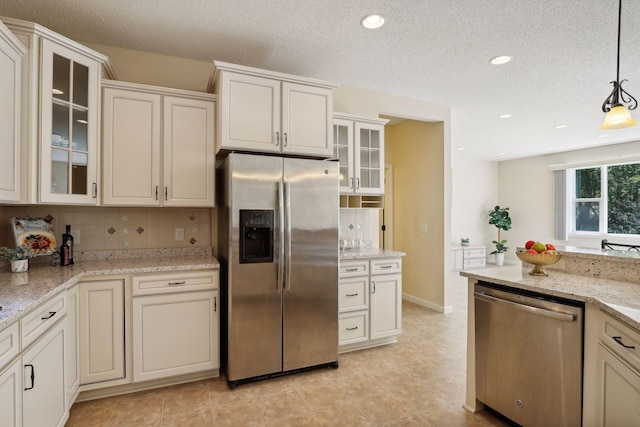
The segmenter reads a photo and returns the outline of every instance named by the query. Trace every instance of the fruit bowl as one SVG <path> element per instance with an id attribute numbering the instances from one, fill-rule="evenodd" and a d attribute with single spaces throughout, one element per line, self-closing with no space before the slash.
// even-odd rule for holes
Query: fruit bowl
<path id="1" fill-rule="evenodd" d="M 562 257 L 563 253 L 551 254 L 543 254 L 541 253 L 537 254 L 527 253 L 524 249 L 520 249 L 516 251 L 517 257 L 523 262 L 533 264 L 534 268 L 528 273 L 535 276 L 548 276 L 548 273 L 544 271 L 543 266 L 546 265 L 551 265 L 557 263 Z"/>

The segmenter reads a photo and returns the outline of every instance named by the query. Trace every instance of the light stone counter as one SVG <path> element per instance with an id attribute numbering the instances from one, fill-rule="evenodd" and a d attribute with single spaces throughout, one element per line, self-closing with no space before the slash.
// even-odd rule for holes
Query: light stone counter
<path id="1" fill-rule="evenodd" d="M 376 248 L 368 248 L 370 249 L 354 250 L 340 250 L 340 260 L 352 260 L 367 259 L 384 258 L 401 257 L 406 255 L 406 253 L 398 251 L 388 250 Z"/>
<path id="2" fill-rule="evenodd" d="M 150 256 L 135 258 L 115 258 L 99 260 L 84 260 L 67 267 L 51 266 L 45 262 L 33 262 L 28 272 L 22 273 L 11 273 L 8 266 L 4 266 L 0 274 L 0 332 L 22 316 L 58 293 L 77 283 L 83 276 L 122 275 L 140 273 L 150 273 L 168 271 L 182 271 L 208 269 L 219 269 L 219 262 L 210 255 L 200 255 Z"/>
<path id="3" fill-rule="evenodd" d="M 460 275 L 473 279 L 541 293 L 594 304 L 623 322 L 635 328 L 640 330 L 640 284 L 583 275 L 570 274 L 560 270 L 545 269 L 550 276 L 533 276 L 527 273 L 531 270 L 531 265 L 519 266 L 520 265 L 489 268 L 478 270 L 460 272 Z"/>

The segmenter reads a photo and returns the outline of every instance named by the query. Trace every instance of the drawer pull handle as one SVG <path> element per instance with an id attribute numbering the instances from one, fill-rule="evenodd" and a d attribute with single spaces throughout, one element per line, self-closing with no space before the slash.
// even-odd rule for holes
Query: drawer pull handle
<path id="1" fill-rule="evenodd" d="M 375 293 L 376 291 L 376 282 L 374 281 L 372 281 L 373 288 L 372 293 Z"/>
<path id="2" fill-rule="evenodd" d="M 635 349 L 635 346 L 631 345 L 627 345 L 622 342 L 622 340 L 621 336 L 613 336 L 612 338 L 620 345 L 628 349 Z"/>
<path id="3" fill-rule="evenodd" d="M 347 297 L 352 297 L 360 295 L 357 293 L 353 293 L 355 294 L 346 294 Z"/>
<path id="4" fill-rule="evenodd" d="M 349 272 L 353 272 L 358 271 L 358 268 L 356 267 L 354 268 L 346 268 L 346 271 Z"/>
<path id="5" fill-rule="evenodd" d="M 356 330 L 359 328 L 356 326 L 354 327 L 350 327 L 352 328 L 347 327 L 346 330 L 350 331 L 352 330 Z"/>
<path id="6" fill-rule="evenodd" d="M 41 320 L 46 320 L 51 318 L 58 312 L 52 311 L 50 311 L 48 316 L 41 317 Z"/>
<path id="7" fill-rule="evenodd" d="M 379 267 L 382 269 L 389 269 L 393 267 L 393 265 L 384 265 Z"/>
<path id="8" fill-rule="evenodd" d="M 26 369 L 26 367 L 30 367 L 31 369 L 31 373 L 30 377 L 31 381 L 31 386 L 23 389 L 25 390 L 25 391 L 33 389 L 35 385 L 35 369 L 33 365 L 31 364 L 26 364 L 24 365 Z"/>
<path id="9" fill-rule="evenodd" d="M 168 282 L 168 285 L 171 286 L 177 286 L 186 284 L 186 281 L 181 281 L 179 282 Z"/>

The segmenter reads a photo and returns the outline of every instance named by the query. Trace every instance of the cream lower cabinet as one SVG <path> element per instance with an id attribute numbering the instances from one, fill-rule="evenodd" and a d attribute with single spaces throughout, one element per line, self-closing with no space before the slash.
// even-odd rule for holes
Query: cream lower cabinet
<path id="1" fill-rule="evenodd" d="M 583 426 L 614 427 L 640 426 L 640 332 L 608 314 L 592 304 L 586 304 L 585 317 L 583 403 Z"/>
<path id="2" fill-rule="evenodd" d="M 67 404 L 65 396 L 65 330 L 66 322 L 62 320 L 50 330 L 26 352 L 22 355 L 23 383 L 23 394 L 22 399 L 23 427 L 39 427 L 48 426 L 63 427 L 68 417 Z"/>
<path id="3" fill-rule="evenodd" d="M 121 379 L 125 379 L 125 279 L 113 279 L 84 281 L 80 283 L 79 296 L 80 383 L 83 385 Z"/>
<path id="4" fill-rule="evenodd" d="M 0 371 L 0 426 L 5 426 L 9 427 L 22 425 L 22 395 L 23 391 L 22 380 L 22 364 L 20 358 L 3 371 Z"/>
<path id="5" fill-rule="evenodd" d="M 77 396 L 80 383 L 79 354 L 78 336 L 79 326 L 78 316 L 79 314 L 79 284 L 77 284 L 67 290 L 67 307 L 65 343 L 65 368 L 66 376 L 65 380 L 67 409 L 70 409 Z"/>
<path id="6" fill-rule="evenodd" d="M 133 319 L 133 382 L 139 382 L 210 370 L 216 370 L 220 367 L 219 358 L 219 278 L 218 271 L 203 271 L 150 275 L 137 275 L 133 277 L 133 301 L 132 305 Z"/>
<path id="7" fill-rule="evenodd" d="M 214 121 L 215 95 L 121 82 L 105 81 L 103 85 L 103 193 L 102 200 L 104 205 L 159 206 L 191 206 L 214 207 Z"/>
<path id="8" fill-rule="evenodd" d="M 396 342 L 396 337 L 401 333 L 402 305 L 402 291 L 401 258 L 380 259 L 345 261 L 340 262 L 339 297 L 339 339 L 340 351 L 348 351 Z"/>

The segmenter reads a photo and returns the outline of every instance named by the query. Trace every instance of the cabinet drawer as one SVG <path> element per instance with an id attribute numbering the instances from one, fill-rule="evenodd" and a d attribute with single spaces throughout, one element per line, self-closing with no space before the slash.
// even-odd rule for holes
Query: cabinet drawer
<path id="1" fill-rule="evenodd" d="M 357 312 L 353 312 L 341 314 L 339 318 L 339 344 L 342 345 L 354 343 L 368 340 L 368 332 L 369 316 L 368 311 L 359 311 Z"/>
<path id="2" fill-rule="evenodd" d="M 354 261 L 340 262 L 339 269 L 339 277 L 342 278 L 349 277 L 364 276 L 368 275 L 369 269 L 368 267 L 369 263 L 367 259 L 362 261 Z"/>
<path id="3" fill-rule="evenodd" d="M 469 258 L 485 258 L 486 256 L 486 252 L 485 248 L 477 248 L 473 249 L 465 249 L 464 252 L 464 258 L 465 260 Z"/>
<path id="4" fill-rule="evenodd" d="M 640 371 L 640 332 L 626 325 L 606 313 L 602 318 L 603 319 L 601 340 L 614 352 L 634 367 L 635 369 Z"/>
<path id="5" fill-rule="evenodd" d="M 378 274 L 397 273 L 401 272 L 401 258 L 393 258 L 389 259 L 377 259 L 371 261 L 371 274 Z"/>
<path id="6" fill-rule="evenodd" d="M 219 288 L 219 270 L 173 273 L 164 274 L 144 275 L 133 276 L 133 286 L 132 293 L 134 296 L 171 293 L 189 291 L 211 290 Z"/>
<path id="7" fill-rule="evenodd" d="M 66 314 L 66 292 L 62 292 L 49 300 L 28 314 L 22 317 L 20 321 L 21 325 L 21 348 L 25 349 Z"/>
<path id="8" fill-rule="evenodd" d="M 19 343 L 19 325 L 17 321 L 7 328 L 0 332 L 0 371 L 2 371 L 5 365 L 15 357 L 20 352 Z"/>
<path id="9" fill-rule="evenodd" d="M 481 268 L 485 267 L 486 263 L 486 259 L 484 258 L 466 259 L 465 257 L 464 262 L 464 269 L 477 268 Z"/>
<path id="10" fill-rule="evenodd" d="M 359 278 L 341 279 L 339 283 L 339 311 L 342 312 L 368 309 L 368 288 L 367 290 L 368 281 L 367 276 Z"/>

